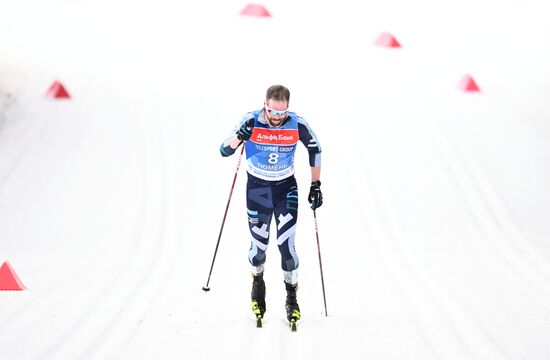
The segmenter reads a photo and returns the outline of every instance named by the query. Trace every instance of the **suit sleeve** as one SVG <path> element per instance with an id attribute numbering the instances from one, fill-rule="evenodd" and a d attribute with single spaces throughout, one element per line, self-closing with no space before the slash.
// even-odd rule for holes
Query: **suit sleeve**
<path id="1" fill-rule="evenodd" d="M 220 147 L 220 152 L 223 157 L 231 156 L 235 153 L 236 149 L 231 148 L 229 144 L 232 139 L 235 138 L 235 135 L 242 126 L 247 122 L 250 126 L 254 126 L 254 117 L 251 113 L 247 113 L 246 115 L 242 117 L 233 130 L 230 136 L 224 141 Z"/>
<path id="2" fill-rule="evenodd" d="M 321 167 L 321 147 L 319 143 L 315 134 L 304 119 L 298 117 L 298 123 L 299 137 L 301 142 L 303 143 L 307 150 L 309 155 L 309 163 L 311 167 Z"/>

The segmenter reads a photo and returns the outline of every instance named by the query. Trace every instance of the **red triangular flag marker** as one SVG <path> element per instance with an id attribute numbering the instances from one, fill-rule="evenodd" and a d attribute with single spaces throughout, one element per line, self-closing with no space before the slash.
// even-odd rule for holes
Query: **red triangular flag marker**
<path id="1" fill-rule="evenodd" d="M 386 32 L 382 32 L 379 36 L 375 42 L 376 45 L 383 47 L 396 48 L 400 48 L 401 46 L 400 44 L 397 40 L 392 34 Z"/>
<path id="2" fill-rule="evenodd" d="M 472 76 L 468 75 L 465 75 L 463 79 L 461 81 L 458 86 L 461 90 L 468 92 L 480 92 L 480 89 L 474 80 Z"/>
<path id="3" fill-rule="evenodd" d="M 22 283 L 10 264 L 6 261 L 0 268 L 0 290 L 24 290 L 25 286 Z"/>
<path id="4" fill-rule="evenodd" d="M 47 92 L 46 96 L 50 98 L 57 99 L 61 99 L 59 98 L 67 99 L 71 97 L 65 88 L 59 81 L 55 81 L 50 87 Z"/>
<path id="5" fill-rule="evenodd" d="M 267 9 L 263 6 L 258 4 L 249 4 L 239 13 L 242 15 L 250 16 L 263 17 L 271 17 L 271 15 Z"/>

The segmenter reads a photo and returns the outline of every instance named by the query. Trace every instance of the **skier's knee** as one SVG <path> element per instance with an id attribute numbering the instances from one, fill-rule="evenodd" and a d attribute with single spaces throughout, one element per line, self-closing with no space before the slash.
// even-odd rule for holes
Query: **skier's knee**
<path id="1" fill-rule="evenodd" d="M 250 264 L 254 267 L 258 267 L 263 266 L 266 260 L 265 252 L 259 252 L 255 254 L 250 256 L 249 257 Z"/>

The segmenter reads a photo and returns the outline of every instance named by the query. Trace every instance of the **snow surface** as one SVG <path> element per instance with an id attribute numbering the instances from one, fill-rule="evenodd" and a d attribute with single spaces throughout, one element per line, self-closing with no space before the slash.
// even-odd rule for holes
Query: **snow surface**
<path id="1" fill-rule="evenodd" d="M 280 0 L 262 2 L 274 16 L 262 19 L 239 16 L 245 1 L 0 0 L 0 262 L 9 261 L 28 290 L 0 293 L 0 359 L 396 359 L 550 359 L 550 113 L 550 26 L 544 1 L 478 1 L 393 0 L 321 2 Z M 265 329 L 255 329 L 249 306 L 250 279 L 247 258 L 249 243 L 244 194 L 246 172 L 241 167 L 210 284 L 211 292 L 203 292 L 238 157 L 221 158 L 218 147 L 244 112 L 261 107 L 266 87 L 282 82 L 291 89 L 291 108 L 306 118 L 323 144 L 323 207 L 317 211 L 329 317 L 325 317 L 313 218 L 305 200 L 309 179 L 306 150 L 299 148 L 296 161 L 302 200 L 296 247 L 301 260 L 299 299 L 304 319 L 298 333 L 290 333 L 284 320 L 284 289 L 277 248 L 270 245 L 266 273 L 268 310 Z M 73 96 L 71 100 L 53 101 L 43 96 L 50 84 L 58 78 Z M 386 50 L 373 44 L 382 31 L 394 33 L 403 48 Z M 456 86 L 467 72 L 474 77 L 483 92 L 463 93 Z"/>

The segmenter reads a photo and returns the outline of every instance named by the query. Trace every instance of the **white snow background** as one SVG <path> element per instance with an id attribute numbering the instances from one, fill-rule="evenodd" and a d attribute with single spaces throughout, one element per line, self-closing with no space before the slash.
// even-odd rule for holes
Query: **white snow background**
<path id="1" fill-rule="evenodd" d="M 471 359 L 550 360 L 550 36 L 549 7 L 545 1 L 479 0 L 263 1 L 272 18 L 240 17 L 243 1 L 0 0 L 0 262 L 9 261 L 28 289 L 0 292 L 0 359 Z M 249 242 L 244 192 L 246 172 L 241 166 L 210 283 L 211 292 L 203 293 L 238 157 L 221 158 L 218 147 L 244 113 L 262 106 L 266 88 L 278 82 L 291 88 L 290 108 L 307 119 L 323 146 L 322 188 L 326 203 L 317 211 L 328 311 L 325 317 L 313 216 L 306 202 L 310 174 L 305 148 L 298 146 L 296 162 L 301 204 L 296 244 L 300 262 L 299 300 L 304 319 L 297 333 L 291 333 L 284 319 L 284 288 L 277 247 L 271 243 L 266 266 L 267 310 L 265 328 L 256 330 L 249 304 L 251 282 L 247 258 Z M 50 100 L 44 94 L 52 81 L 60 79 L 72 96 L 71 100 Z M 384 30 L 395 35 L 403 48 L 387 49 L 373 43 Z M 472 74 L 482 92 L 465 94 L 456 87 L 465 74 Z"/>

